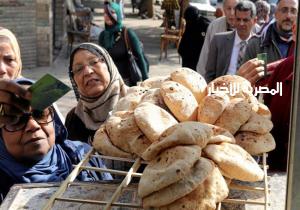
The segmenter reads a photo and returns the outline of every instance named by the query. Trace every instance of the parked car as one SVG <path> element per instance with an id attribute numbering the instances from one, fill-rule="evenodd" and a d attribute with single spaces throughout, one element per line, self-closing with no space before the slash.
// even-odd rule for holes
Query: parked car
<path id="1" fill-rule="evenodd" d="M 215 2 L 213 4 L 217 5 L 217 0 L 190 0 L 190 1 L 189 5 L 193 6 L 199 9 L 202 15 L 210 17 L 215 15 L 214 14 L 216 10 L 216 8 L 212 6 L 211 2 Z"/>

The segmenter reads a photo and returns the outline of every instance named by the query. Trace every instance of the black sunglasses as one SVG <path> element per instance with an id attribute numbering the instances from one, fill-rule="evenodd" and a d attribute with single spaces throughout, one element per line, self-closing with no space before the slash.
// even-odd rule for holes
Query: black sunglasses
<path id="1" fill-rule="evenodd" d="M 50 107 L 42 111 L 34 110 L 30 113 L 26 113 L 21 116 L 15 124 L 10 125 L 6 125 L 5 124 L 4 129 L 9 132 L 14 132 L 22 130 L 25 128 L 30 118 L 32 117 L 38 124 L 43 125 L 47 124 L 53 121 L 54 117 L 54 112 L 53 107 Z"/>

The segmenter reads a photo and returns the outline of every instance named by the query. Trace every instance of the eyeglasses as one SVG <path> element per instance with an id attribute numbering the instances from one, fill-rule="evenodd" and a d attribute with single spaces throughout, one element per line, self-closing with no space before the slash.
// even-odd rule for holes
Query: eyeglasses
<path id="1" fill-rule="evenodd" d="M 283 7 L 278 10 L 283 14 L 286 14 L 290 12 L 292 15 L 297 15 L 297 11 L 298 12 L 296 8 L 293 8 Z"/>
<path id="2" fill-rule="evenodd" d="M 99 62 L 104 63 L 105 63 L 105 59 L 102 55 L 101 57 L 99 57 L 92 59 L 89 61 L 88 60 L 88 64 L 81 64 L 75 65 L 72 69 L 72 71 L 74 75 L 78 75 L 82 73 L 85 67 L 87 66 L 92 69 L 94 70 L 95 67 Z"/>
<path id="3" fill-rule="evenodd" d="M 45 125 L 53 121 L 54 117 L 54 111 L 52 107 L 50 107 L 42 111 L 34 110 L 30 113 L 26 113 L 21 116 L 15 124 L 10 125 L 6 125 L 5 124 L 4 129 L 9 132 L 14 132 L 22 130 L 25 128 L 28 122 L 31 117 L 39 124 L 41 125 Z"/>

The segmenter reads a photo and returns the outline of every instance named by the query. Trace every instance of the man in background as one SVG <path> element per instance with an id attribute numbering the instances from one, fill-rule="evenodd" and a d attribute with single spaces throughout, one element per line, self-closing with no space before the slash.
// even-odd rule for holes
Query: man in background
<path id="1" fill-rule="evenodd" d="M 277 3 L 277 7 L 275 13 L 275 20 L 270 22 L 263 30 L 259 35 L 252 37 L 248 44 L 243 62 L 244 63 L 253 58 L 257 57 L 257 54 L 262 53 L 267 53 L 267 64 L 287 57 L 290 53 L 290 49 L 292 45 L 292 26 L 296 21 L 298 9 L 298 0 L 279 0 Z"/>
<path id="2" fill-rule="evenodd" d="M 245 0 L 238 3 L 235 8 L 235 22 L 236 30 L 228 32 L 219 33 L 214 36 L 210 45 L 207 62 L 205 67 L 206 71 L 205 78 L 207 82 L 209 82 L 218 77 L 228 74 L 234 75 L 241 65 L 244 55 L 247 44 L 249 40 L 253 34 L 252 30 L 256 23 L 256 8 L 254 4 L 250 1 Z"/>
<path id="3" fill-rule="evenodd" d="M 225 16 L 218 18 L 211 22 L 207 30 L 204 43 L 201 51 L 197 66 L 197 72 L 204 76 L 205 74 L 205 66 L 207 62 L 209 49 L 212 40 L 214 35 L 217 33 L 221 32 L 232 31 L 234 27 L 235 16 L 234 13 L 234 9 L 239 0 L 224 0 L 223 5 L 223 9 Z"/>

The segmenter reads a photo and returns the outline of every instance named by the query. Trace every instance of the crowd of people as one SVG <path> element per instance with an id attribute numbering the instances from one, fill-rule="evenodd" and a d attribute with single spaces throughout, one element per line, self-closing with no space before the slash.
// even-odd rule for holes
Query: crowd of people
<path id="1" fill-rule="evenodd" d="M 35 82 L 22 77 L 22 66 L 20 49 L 16 38 L 10 30 L 0 27 L 0 184 L 0 195 L 2 200 L 14 183 L 46 182 L 56 182 L 61 181 L 69 175 L 72 169 L 72 164 L 77 164 L 91 148 L 89 144 L 96 131 L 107 118 L 119 99 L 126 94 L 128 86 L 134 85 L 137 81 L 131 81 L 128 64 L 129 60 L 126 40 L 127 36 L 131 46 L 132 52 L 137 59 L 137 63 L 141 71 L 143 80 L 148 79 L 149 65 L 138 37 L 132 29 L 124 27 L 122 21 L 124 17 L 120 3 L 108 2 L 104 5 L 104 14 L 105 30 L 100 34 L 98 44 L 92 43 L 83 43 L 76 47 L 70 55 L 69 70 L 69 77 L 78 102 L 76 106 L 68 112 L 64 126 L 57 113 L 56 106 L 51 106 L 42 111 L 35 110 L 28 104 L 32 96 L 27 87 Z M 223 5 L 224 16 L 217 18 L 211 22 L 200 14 L 196 8 L 188 6 L 184 14 L 186 21 L 186 30 L 182 38 L 182 42 L 179 48 L 179 52 L 183 59 L 182 65 L 198 72 L 205 77 L 208 82 L 220 76 L 228 74 L 237 74 L 249 80 L 253 86 L 258 85 L 265 85 L 273 89 L 278 81 L 283 83 L 283 97 L 268 95 L 263 96 L 266 104 L 272 112 L 272 119 L 274 126 L 272 133 L 276 141 L 277 147 L 269 156 L 271 170 L 286 170 L 288 149 L 290 109 L 293 73 L 294 49 L 298 8 L 298 0 L 278 0 L 273 18 L 271 12 L 271 6 L 261 0 L 253 2 L 246 0 L 224 0 Z M 83 170 L 77 178 L 79 181 L 111 180 L 112 176 L 108 173 L 93 173 Z M 264 75 L 264 67 L 265 63 L 257 58 L 258 53 L 267 53 L 268 74 Z M 94 158 L 88 163 L 92 166 L 100 166 L 105 167 L 104 161 L 98 158 Z M 194 56 L 188 56 L 188 46 L 197 46 Z"/>

